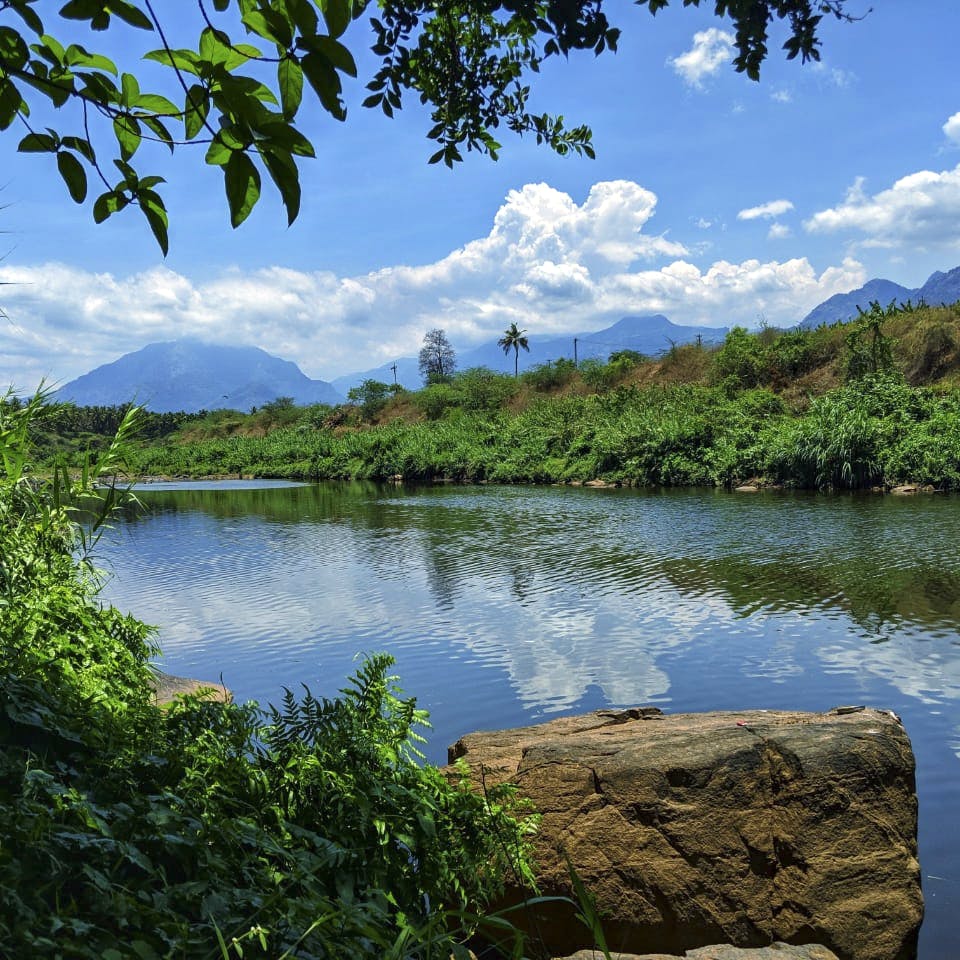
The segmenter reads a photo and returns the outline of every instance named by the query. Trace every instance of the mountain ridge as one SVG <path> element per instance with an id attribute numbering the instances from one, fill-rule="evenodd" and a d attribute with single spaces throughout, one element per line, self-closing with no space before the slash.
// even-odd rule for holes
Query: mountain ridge
<path id="1" fill-rule="evenodd" d="M 56 392 L 56 399 L 83 405 L 115 405 L 134 401 L 155 412 L 211 410 L 226 407 L 243 410 L 262 405 L 282 396 L 291 396 L 297 404 L 340 403 L 344 398 L 327 381 L 309 379 L 294 362 L 276 357 L 257 347 L 213 345 L 191 337 L 177 340 L 152 343 L 100 366 L 68 383 Z"/>
<path id="2" fill-rule="evenodd" d="M 920 299 L 929 306 L 939 306 L 960 301 L 960 265 L 945 272 L 935 271 L 921 287 L 912 289 L 882 278 L 871 279 L 861 287 L 847 293 L 834 295 L 810 311 L 798 325 L 802 328 L 814 328 L 822 324 L 828 325 L 840 321 L 847 321 L 856 317 L 859 309 L 866 310 L 871 302 L 878 301 L 885 307 L 892 301 L 901 302 L 911 301 L 916 304 Z"/>

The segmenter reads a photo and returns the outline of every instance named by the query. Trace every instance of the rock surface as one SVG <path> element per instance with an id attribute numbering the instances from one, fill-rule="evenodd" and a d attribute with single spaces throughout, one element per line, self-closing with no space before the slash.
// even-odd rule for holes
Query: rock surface
<path id="1" fill-rule="evenodd" d="M 172 703 L 178 696 L 191 695 L 206 692 L 210 699 L 225 702 L 232 701 L 232 694 L 223 684 L 178 677 L 157 671 L 155 677 L 154 685 L 155 703 L 162 705 Z"/>
<path id="2" fill-rule="evenodd" d="M 847 706 L 824 714 L 755 711 L 664 716 L 655 708 L 608 711 L 512 730 L 466 735 L 449 750 L 450 761 L 464 757 L 476 785 L 513 780 L 544 817 L 535 850 L 542 894 L 571 896 L 566 856 L 594 896 L 611 949 L 641 953 L 660 950 L 676 954 L 717 942 L 757 948 L 779 942 L 825 945 L 842 960 L 907 960 L 913 956 L 923 909 L 916 841 L 917 811 L 912 748 L 898 718 L 886 711 Z M 566 905 L 553 903 L 527 911 L 549 954 L 561 955 L 592 946 L 588 932 Z"/>
<path id="3" fill-rule="evenodd" d="M 728 945 L 716 945 L 699 948 L 689 951 L 682 956 L 662 954 L 633 954 L 615 953 L 611 954 L 611 960 L 837 960 L 835 953 L 820 945 L 794 946 L 779 942 L 768 947 L 754 948 L 739 948 Z M 595 950 L 583 950 L 567 957 L 554 960 L 601 960 L 602 954 Z"/>

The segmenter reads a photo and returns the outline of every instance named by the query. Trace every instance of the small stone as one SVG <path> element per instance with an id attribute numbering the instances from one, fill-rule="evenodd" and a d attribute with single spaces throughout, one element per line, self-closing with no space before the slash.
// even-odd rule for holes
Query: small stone
<path id="1" fill-rule="evenodd" d="M 193 679 L 179 677 L 156 671 L 154 686 L 155 705 L 161 706 L 170 704 L 179 697 L 204 693 L 210 700 L 228 703 L 233 699 L 231 691 L 220 683 L 201 681 Z"/>

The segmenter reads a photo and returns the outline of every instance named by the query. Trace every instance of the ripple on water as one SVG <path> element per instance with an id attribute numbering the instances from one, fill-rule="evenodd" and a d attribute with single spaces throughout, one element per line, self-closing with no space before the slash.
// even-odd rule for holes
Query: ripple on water
<path id="1" fill-rule="evenodd" d="M 947 877 L 960 856 L 952 808 L 960 789 L 960 559 L 960 501 L 950 498 L 815 497 L 767 494 L 746 498 L 711 491 L 655 492 L 548 488 L 439 488 L 412 492 L 330 485 L 290 490 L 143 493 L 160 511 L 125 525 L 101 543 L 104 558 L 117 571 L 104 596 L 159 627 L 168 670 L 214 679 L 221 674 L 240 699 L 278 700 L 281 688 L 307 683 L 318 695 L 334 695 L 355 667 L 357 652 L 385 649 L 395 655 L 404 686 L 430 709 L 435 724 L 427 756 L 442 761 L 445 745 L 470 729 L 510 726 L 601 706 L 660 703 L 682 711 L 752 707 L 819 709 L 857 701 L 890 707 L 903 716 L 917 754 L 922 818 L 921 851 L 925 872 Z M 935 960 L 960 901 L 941 893 L 928 903 L 928 960 Z"/>

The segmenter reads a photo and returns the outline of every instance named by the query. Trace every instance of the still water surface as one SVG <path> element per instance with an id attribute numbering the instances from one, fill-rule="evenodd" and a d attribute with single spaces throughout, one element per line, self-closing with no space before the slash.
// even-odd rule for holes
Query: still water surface
<path id="1" fill-rule="evenodd" d="M 902 717 L 917 756 L 920 805 L 920 850 L 927 915 L 921 936 L 920 960 L 960 958 L 960 498 L 831 497 L 778 493 L 742 495 L 711 491 L 654 492 L 568 488 L 441 487 L 412 489 L 357 484 L 259 485 L 227 484 L 153 485 L 140 493 L 149 511 L 122 524 L 100 546 L 100 560 L 113 574 L 104 592 L 109 600 L 159 628 L 164 670 L 176 674 L 224 681 L 239 698 L 278 702 L 284 686 L 333 696 L 354 668 L 357 652 L 386 650 L 396 657 L 404 689 L 432 712 L 428 759 L 444 763 L 447 745 L 470 730 L 513 726 L 603 707 L 654 704 L 669 712 L 755 708 L 823 710 L 857 702 L 892 709 Z"/>

